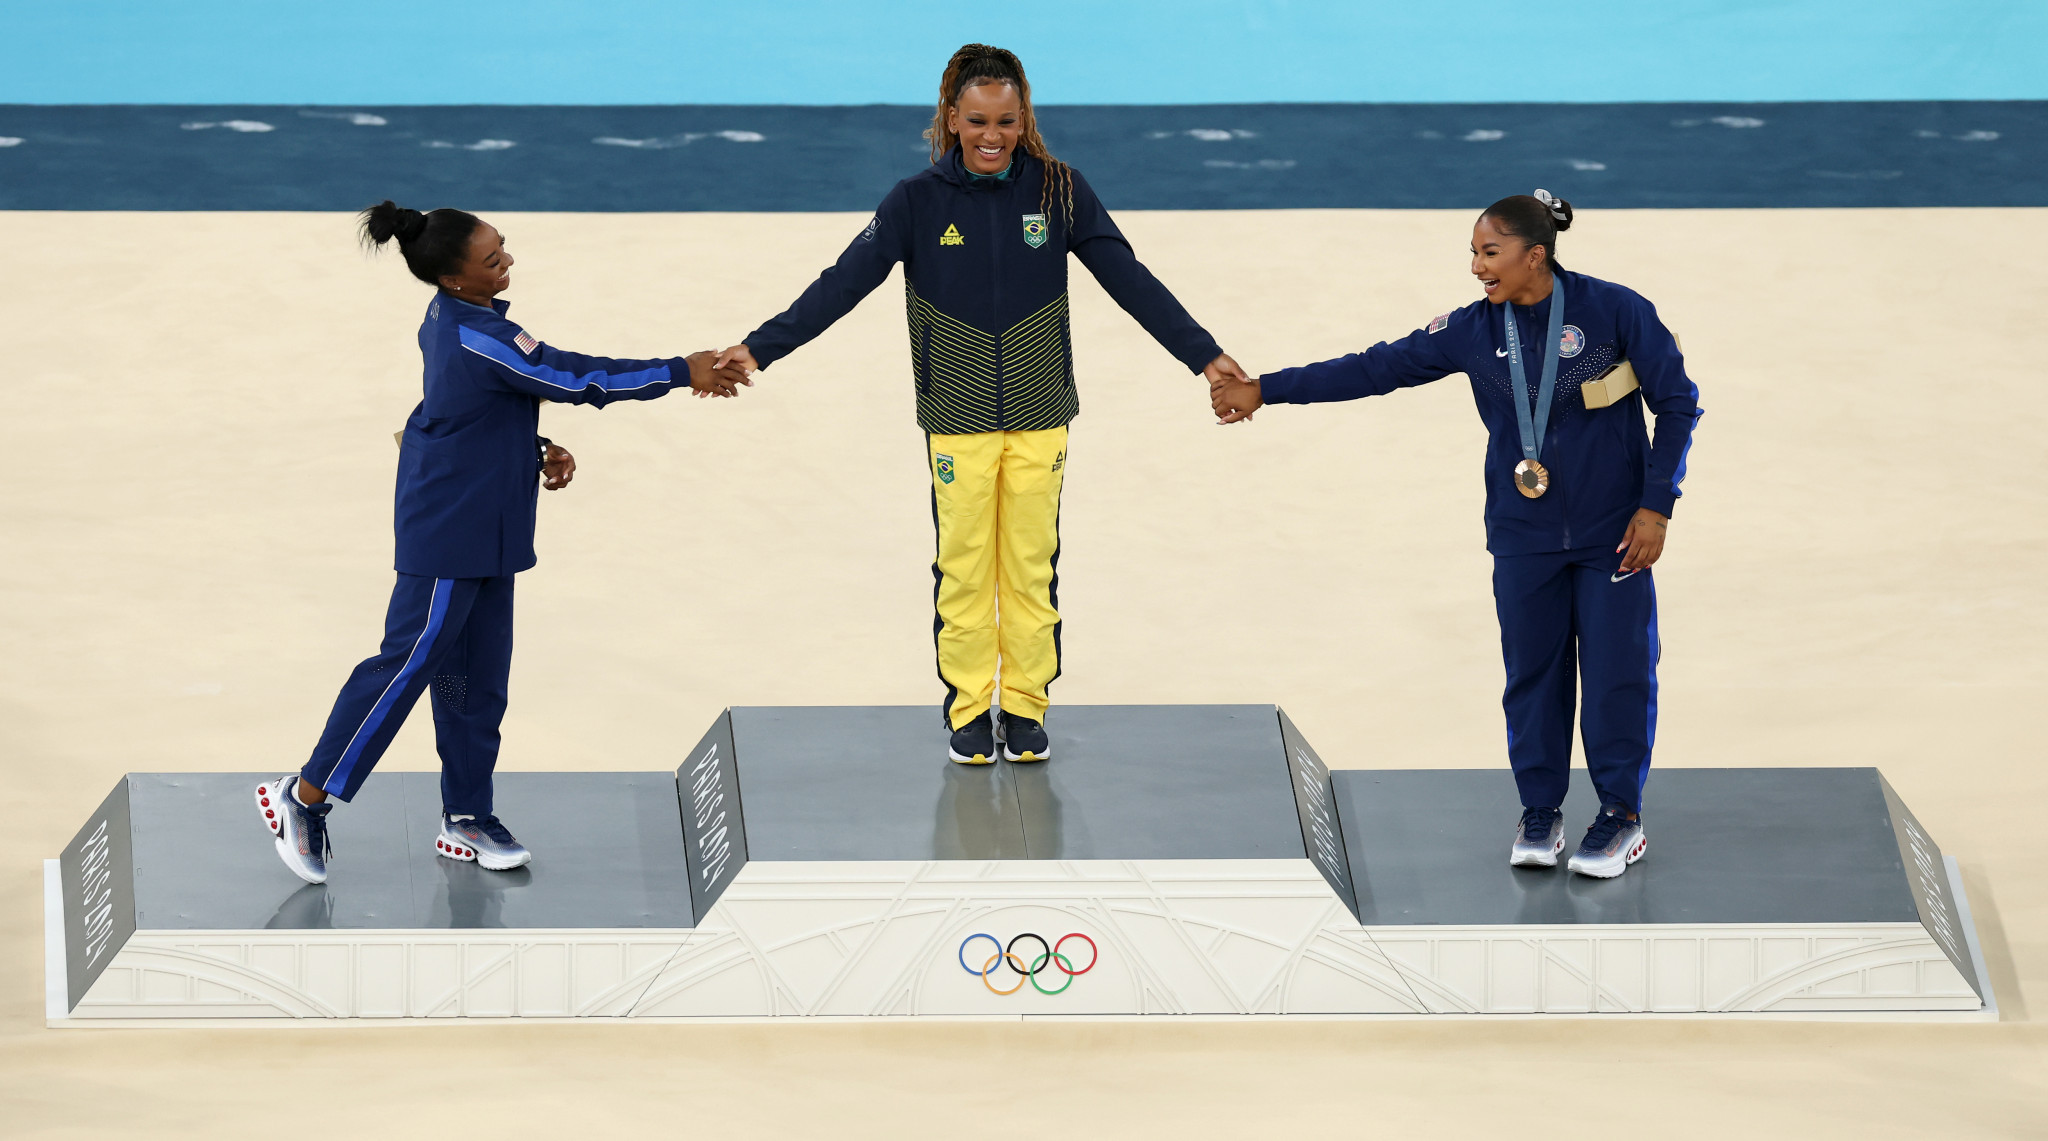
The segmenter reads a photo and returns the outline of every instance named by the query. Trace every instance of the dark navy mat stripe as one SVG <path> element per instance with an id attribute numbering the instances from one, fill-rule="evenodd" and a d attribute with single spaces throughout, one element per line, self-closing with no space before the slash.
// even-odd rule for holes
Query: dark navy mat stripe
<path id="1" fill-rule="evenodd" d="M 1057 153 L 1083 169 L 1113 209 L 1470 208 L 1540 184 L 1591 208 L 2048 206 L 2048 102 L 1869 102 L 1758 104 L 1284 104 L 1181 106 L 1050 106 L 1041 109 L 1045 132 Z M 389 196 L 411 205 L 542 211 L 857 211 L 871 209 L 892 184 L 924 164 L 922 107 L 600 107 L 516 106 L 355 108 L 0 105 L 0 208 L 110 210 L 344 210 Z"/>

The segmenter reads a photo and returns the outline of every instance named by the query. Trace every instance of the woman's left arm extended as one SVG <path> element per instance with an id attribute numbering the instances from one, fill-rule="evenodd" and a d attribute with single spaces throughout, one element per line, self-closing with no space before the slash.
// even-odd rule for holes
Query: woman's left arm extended
<path id="1" fill-rule="evenodd" d="M 1654 564 L 1661 555 L 1676 500 L 1680 497 L 1693 430 L 1701 414 L 1696 387 L 1685 372 L 1683 357 L 1672 333 L 1663 325 L 1651 303 L 1636 295 L 1618 319 L 1622 353 L 1634 369 L 1646 408 L 1654 419 L 1642 499 L 1618 550 L 1625 553 L 1619 569 L 1623 574 L 1644 569 Z"/>
<path id="2" fill-rule="evenodd" d="M 1212 383 L 1220 379 L 1245 380 L 1250 379 L 1174 296 L 1136 257 L 1134 251 L 1080 174 L 1073 171 L 1073 211 L 1067 246 L 1114 300 L 1191 372 L 1204 373 Z"/>

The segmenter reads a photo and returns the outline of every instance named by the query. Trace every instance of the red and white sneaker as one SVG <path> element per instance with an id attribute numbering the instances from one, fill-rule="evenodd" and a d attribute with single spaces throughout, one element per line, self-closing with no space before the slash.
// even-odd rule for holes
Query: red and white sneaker
<path id="1" fill-rule="evenodd" d="M 486 870 L 505 871 L 525 865 L 533 859 L 530 851 L 517 841 L 495 816 L 444 815 L 440 832 L 435 841 L 436 855 L 461 862 L 476 862 Z"/>
<path id="2" fill-rule="evenodd" d="M 327 817 L 333 806 L 327 802 L 311 806 L 300 803 L 294 793 L 300 778 L 296 775 L 287 775 L 260 783 L 255 792 L 256 805 L 268 830 L 274 835 L 277 854 L 293 873 L 308 883 L 325 883 L 331 847 L 327 831 Z"/>

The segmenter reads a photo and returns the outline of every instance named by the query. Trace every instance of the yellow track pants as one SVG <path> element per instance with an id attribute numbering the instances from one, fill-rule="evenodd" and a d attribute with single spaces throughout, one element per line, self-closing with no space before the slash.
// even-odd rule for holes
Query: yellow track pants
<path id="1" fill-rule="evenodd" d="M 946 712 L 950 727 L 959 728 L 990 709 L 1000 668 L 1000 707 L 1006 712 L 1042 721 L 1045 716 L 1048 686 L 1060 673 L 1057 597 L 1058 521 L 1069 430 L 1059 429 L 928 436 L 936 532 L 935 583 L 935 636 L 939 677 L 947 685 Z"/>

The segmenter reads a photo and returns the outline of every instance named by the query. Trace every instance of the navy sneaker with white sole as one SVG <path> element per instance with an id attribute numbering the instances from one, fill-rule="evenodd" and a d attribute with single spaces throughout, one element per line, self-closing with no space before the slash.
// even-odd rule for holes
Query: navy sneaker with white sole
<path id="1" fill-rule="evenodd" d="M 333 806 L 327 802 L 311 806 L 300 803 L 295 794 L 300 778 L 296 775 L 287 775 L 260 783 L 254 796 L 265 825 L 273 835 L 277 854 L 292 872 L 307 883 L 323 884 L 327 877 L 327 862 L 332 852 L 327 830 L 327 817 Z"/>
<path id="2" fill-rule="evenodd" d="M 1572 872 L 1598 878 L 1617 877 L 1645 854 L 1648 845 L 1641 819 L 1630 820 L 1621 807 L 1610 805 L 1604 807 L 1568 863 Z"/>
<path id="3" fill-rule="evenodd" d="M 1525 809 L 1518 824 L 1510 861 L 1512 866 L 1555 867 L 1565 845 L 1562 811 L 1555 808 L 1534 807 Z"/>
<path id="4" fill-rule="evenodd" d="M 982 713 L 970 722 L 953 731 L 949 744 L 949 756 L 952 761 L 963 764 L 984 765 L 993 763 L 996 758 L 996 748 L 992 718 L 989 713 Z"/>
<path id="5" fill-rule="evenodd" d="M 1010 762 L 1035 762 L 1049 759 L 1049 738 L 1040 721 L 1006 712 L 1003 716 L 1003 756 Z"/>
<path id="6" fill-rule="evenodd" d="M 532 858 L 531 852 L 516 840 L 496 816 L 444 815 L 440 832 L 435 841 L 436 855 L 460 862 L 476 862 L 485 870 L 506 871 L 526 865 Z"/>

